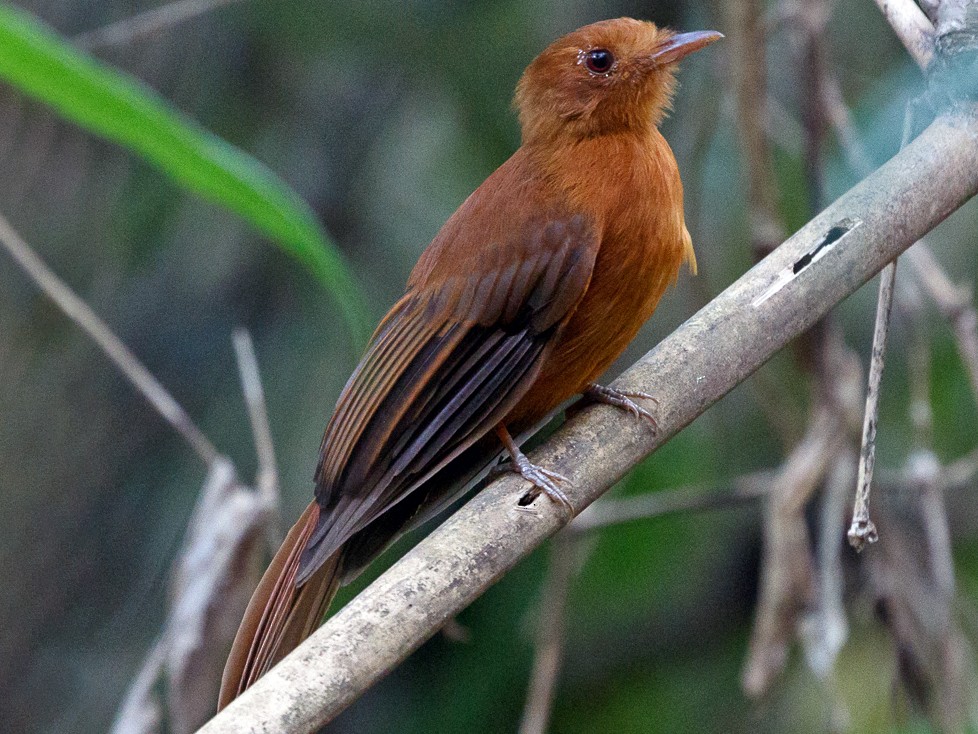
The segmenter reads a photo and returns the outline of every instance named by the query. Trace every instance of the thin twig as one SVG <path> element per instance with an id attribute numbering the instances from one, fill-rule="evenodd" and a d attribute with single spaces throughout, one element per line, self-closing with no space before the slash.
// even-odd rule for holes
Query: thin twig
<path id="1" fill-rule="evenodd" d="M 870 366 L 862 433 L 858 475 L 852 520 L 847 534 L 851 546 L 859 553 L 867 545 L 878 541 L 878 532 L 869 515 L 869 498 L 875 463 L 879 397 L 884 368 L 887 342 L 893 299 L 897 262 L 896 257 L 882 272 L 879 288 Z M 908 105 L 905 115 L 901 149 L 911 141 L 914 127 L 914 104 Z"/>
<path id="2" fill-rule="evenodd" d="M 832 126 L 837 136 L 844 155 L 850 168 L 861 176 L 867 176 L 876 166 L 858 135 L 849 109 L 844 100 L 838 77 L 825 67 L 823 77 L 819 87 L 823 96 L 822 102 L 829 122 Z"/>
<path id="3" fill-rule="evenodd" d="M 892 302 L 896 265 L 895 261 L 888 264 L 883 272 L 880 283 L 866 403 L 863 425 L 857 484 L 852 521 L 847 534 L 852 547 L 859 551 L 878 540 L 878 532 L 869 515 L 868 503 L 874 468 L 878 417 L 878 405 Z"/>
<path id="4" fill-rule="evenodd" d="M 248 331 L 243 328 L 236 328 L 233 333 L 232 338 L 237 358 L 244 399 L 247 406 L 258 460 L 258 471 L 256 477 L 256 487 L 270 507 L 277 507 L 279 500 L 279 478 L 264 393 L 253 343 Z"/>
<path id="5" fill-rule="evenodd" d="M 701 487 L 684 487 L 666 491 L 650 492 L 627 498 L 603 498 L 586 509 L 569 525 L 569 530 L 580 533 L 586 533 L 615 525 L 658 517 L 672 513 L 711 510 L 741 504 L 763 496 L 769 492 L 773 475 L 772 471 L 760 471 L 731 480 L 732 488 L 708 489 Z"/>
<path id="6" fill-rule="evenodd" d="M 919 500 L 924 530 L 924 537 L 927 543 L 930 575 L 936 590 L 942 596 L 949 611 L 954 597 L 955 582 L 950 530 L 947 513 L 944 493 L 938 483 L 941 471 L 941 466 L 935 454 L 930 450 L 916 452 L 911 455 L 907 472 L 919 489 Z"/>
<path id="7" fill-rule="evenodd" d="M 825 78 L 826 28 L 832 13 L 831 1 L 825 0 L 810 0 L 799 4 L 795 24 L 800 39 L 798 80 L 803 89 L 800 102 L 800 108 L 804 131 L 804 149 L 803 164 L 810 211 L 813 214 L 821 209 L 824 202 L 824 167 L 822 159 L 823 141 L 828 123 L 826 106 L 822 103 L 826 96 L 822 86 Z"/>
<path id="8" fill-rule="evenodd" d="M 49 298 L 73 321 L 100 346 L 109 358 L 158 412 L 185 440 L 206 465 L 210 465 L 218 456 L 218 452 L 210 441 L 193 422 L 190 417 L 163 386 L 82 299 L 52 271 L 18 234 L 4 217 L 0 214 L 0 242 L 45 295 Z"/>
<path id="9" fill-rule="evenodd" d="M 877 5 L 911 56 L 921 69 L 926 70 L 934 56 L 934 41 L 935 35 L 934 26 L 925 14 L 913 0 L 875 0 Z"/>
<path id="10" fill-rule="evenodd" d="M 238 0 L 178 0 L 159 7 L 151 9 L 103 27 L 77 35 L 72 40 L 75 45 L 89 50 L 102 47 L 125 45 L 171 28 L 181 23 L 237 1 Z"/>
<path id="11" fill-rule="evenodd" d="M 952 116 L 940 116 L 912 144 L 827 208 L 612 383 L 619 390 L 655 390 L 659 403 L 657 433 L 604 405 L 585 408 L 529 455 L 532 462 L 570 477 L 566 491 L 575 508 L 584 509 L 650 453 L 681 430 L 787 344 L 978 191 L 978 111 L 964 107 Z M 518 505 L 529 485 L 514 474 L 492 482 L 337 613 L 300 646 L 201 729 L 201 734 L 253 731 L 306 732 L 328 722 L 549 537 L 567 523 L 563 510 L 542 498 L 528 508 Z M 826 246 L 826 234 L 838 226 L 846 231 Z"/>

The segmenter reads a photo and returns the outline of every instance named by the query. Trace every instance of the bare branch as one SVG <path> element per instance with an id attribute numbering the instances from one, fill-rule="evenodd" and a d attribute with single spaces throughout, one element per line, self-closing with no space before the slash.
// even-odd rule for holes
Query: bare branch
<path id="1" fill-rule="evenodd" d="M 768 115 L 765 70 L 765 31 L 763 4 L 760 0 L 733 0 L 726 5 L 731 29 L 732 69 L 737 107 L 737 129 L 741 148 L 744 152 L 748 183 L 748 210 L 750 219 L 751 247 L 758 258 L 764 256 L 783 240 L 784 233 L 777 210 L 777 197 L 765 125 Z"/>
<path id="2" fill-rule="evenodd" d="M 731 480 L 732 488 L 708 489 L 701 487 L 685 487 L 666 491 L 650 492 L 626 498 L 603 498 L 587 508 L 573 520 L 569 527 L 571 531 L 585 533 L 611 526 L 681 512 L 710 510 L 741 504 L 763 496 L 770 490 L 773 472 L 763 470 Z"/>
<path id="3" fill-rule="evenodd" d="M 210 441 L 193 422 L 190 417 L 163 386 L 82 299 L 52 271 L 19 235 L 4 217 L 0 214 L 0 243 L 47 297 L 51 299 L 69 318 L 96 342 L 109 358 L 158 412 L 185 440 L 205 464 L 210 465 L 218 456 L 218 452 Z"/>
<path id="4" fill-rule="evenodd" d="M 922 70 L 926 70 L 934 56 L 934 41 L 935 35 L 934 26 L 925 14 L 913 0 L 874 0 L 882 13 L 914 60 Z"/>
<path id="5" fill-rule="evenodd" d="M 858 552 L 878 540 L 878 532 L 870 518 L 868 504 L 875 463 L 879 395 L 885 363 L 885 357 L 896 275 L 897 261 L 895 257 L 882 272 L 879 289 L 862 434 L 858 476 L 852 521 L 848 533 L 850 545 Z M 906 109 L 901 148 L 906 146 L 912 138 L 914 126 L 914 106 L 912 102 Z"/>
<path id="6" fill-rule="evenodd" d="M 72 39 L 75 45 L 88 49 L 113 46 L 125 45 L 159 33 L 194 18 L 221 7 L 228 5 L 238 0 L 177 0 L 100 28 L 77 35 Z"/>
<path id="7" fill-rule="evenodd" d="M 232 337 L 238 363 L 244 398 L 248 409 L 258 460 L 258 470 L 256 478 L 256 488 L 270 507 L 277 507 L 279 503 L 279 479 L 264 393 L 251 337 L 245 328 L 237 328 L 233 333 Z"/>
<path id="8" fill-rule="evenodd" d="M 880 283 L 866 401 L 863 425 L 857 486 L 852 521 L 848 533 L 849 543 L 859 552 L 868 544 L 874 543 L 878 538 L 877 530 L 869 515 L 868 503 L 875 462 L 876 436 L 878 421 L 878 405 L 892 302 L 896 265 L 895 260 L 885 267 Z"/>
<path id="9" fill-rule="evenodd" d="M 978 191 L 978 116 L 973 108 L 964 108 L 954 115 L 942 116 L 893 159 L 832 204 L 627 371 L 614 385 L 618 390 L 654 390 L 659 400 L 657 434 L 609 406 L 593 406 L 583 410 L 530 455 L 532 462 L 570 477 L 567 494 L 577 511 L 591 503 L 648 454 L 682 429 L 773 355 Z M 528 484 L 513 474 L 493 482 L 389 569 L 300 646 L 200 731 L 206 734 L 222 732 L 309 731 L 329 721 L 566 522 L 563 510 L 542 498 L 526 509 L 518 505 Z M 924 190 L 919 185 L 921 178 L 931 183 Z"/>

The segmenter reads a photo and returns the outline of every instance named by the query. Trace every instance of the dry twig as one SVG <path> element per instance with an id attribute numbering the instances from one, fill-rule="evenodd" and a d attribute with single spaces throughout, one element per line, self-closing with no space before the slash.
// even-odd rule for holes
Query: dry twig
<path id="1" fill-rule="evenodd" d="M 852 520 L 848 533 L 849 543 L 858 551 L 878 540 L 878 532 L 869 515 L 868 503 L 875 462 L 876 437 L 878 420 L 878 404 L 893 295 L 896 267 L 895 261 L 888 264 L 883 272 L 880 284 L 864 417 L 857 484 Z"/>

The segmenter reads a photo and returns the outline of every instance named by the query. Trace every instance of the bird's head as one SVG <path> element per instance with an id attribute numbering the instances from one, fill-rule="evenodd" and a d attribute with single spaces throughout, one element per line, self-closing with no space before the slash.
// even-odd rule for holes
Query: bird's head
<path id="1" fill-rule="evenodd" d="M 629 129 L 642 130 L 659 123 L 670 103 L 675 85 L 675 66 L 680 59 L 722 37 L 717 31 L 703 31 L 679 34 L 651 23 L 620 17 L 585 26 L 556 40 L 528 66 L 517 87 L 515 102 L 519 114 L 525 142 L 569 134 L 575 137 L 587 137 Z"/>

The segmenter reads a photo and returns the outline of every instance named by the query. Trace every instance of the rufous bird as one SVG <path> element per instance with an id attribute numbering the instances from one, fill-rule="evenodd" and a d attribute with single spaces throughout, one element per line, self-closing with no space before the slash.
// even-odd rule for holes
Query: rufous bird
<path id="1" fill-rule="evenodd" d="M 239 629 L 224 674 L 219 706 L 224 707 L 316 629 L 339 586 L 353 578 L 397 537 L 443 510 L 505 452 L 513 469 L 569 510 L 560 475 L 529 463 L 512 437 L 524 437 L 575 394 L 610 403 L 650 419 L 643 394 L 623 394 L 595 383 L 637 333 L 685 262 L 695 271 L 694 251 L 684 221 L 682 184 L 674 155 L 658 129 L 674 93 L 676 62 L 722 37 L 714 31 L 680 33 L 623 17 L 586 26 L 553 42 L 524 72 L 514 96 L 522 132 L 522 146 L 459 207 L 423 253 L 408 280 L 406 291 L 382 320 L 341 395 L 323 436 L 315 479 L 315 498 L 292 528 L 258 586 Z"/>

